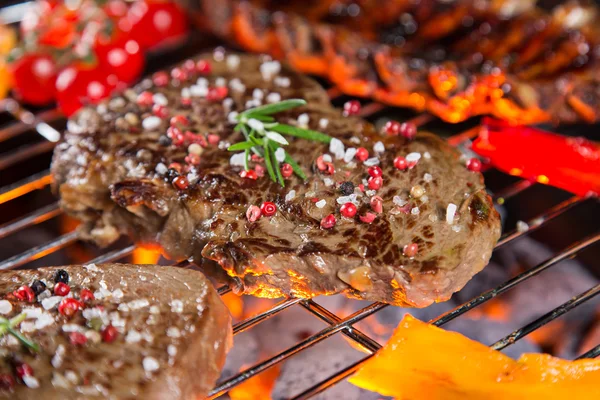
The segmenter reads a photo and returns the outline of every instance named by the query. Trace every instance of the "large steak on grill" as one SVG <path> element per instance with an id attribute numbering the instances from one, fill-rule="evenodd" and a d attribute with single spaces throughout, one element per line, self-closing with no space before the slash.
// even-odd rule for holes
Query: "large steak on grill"
<path id="1" fill-rule="evenodd" d="M 265 297 L 292 296 L 307 297 L 341 292 L 353 297 L 419 307 L 447 299 L 486 265 L 500 232 L 499 217 L 484 189 L 482 174 L 468 170 L 458 152 L 433 134 L 421 133 L 413 140 L 377 132 L 371 124 L 333 109 L 323 89 L 316 82 L 264 57 L 217 53 L 200 57 L 199 71 L 192 71 L 193 62 L 185 63 L 169 75 L 159 74 L 95 108 L 86 108 L 71 120 L 63 142 L 56 149 L 52 169 L 62 209 L 84 221 L 83 233 L 101 244 L 108 244 L 122 234 L 131 233 L 137 240 L 160 244 L 167 255 L 179 259 L 191 257 L 213 275 L 228 280 L 236 291 Z M 329 145 L 290 137 L 286 149 L 308 176 L 305 181 L 294 175 L 285 179 L 285 188 L 270 180 L 260 159 L 249 163 L 258 173 L 258 179 L 239 176 L 243 168 L 225 148 L 242 140 L 229 113 L 280 99 L 303 98 L 309 104 L 275 115 L 279 123 L 302 124 L 338 139 Z M 277 212 L 250 222 L 246 214 L 250 206 L 260 207 L 264 202 L 275 203 Z M 379 190 L 369 189 L 369 166 L 378 165 L 383 173 L 383 185 Z M 354 203 L 358 211 L 353 218 L 342 217 L 339 207 L 348 202 Z M 402 155 L 415 164 L 403 171 L 394 167 L 394 158 Z M 369 159 L 363 162 L 352 154 L 362 146 L 369 152 Z M 336 219 L 335 227 L 323 228 L 322 220 L 332 214 Z M 331 158 L 331 167 L 324 171 L 319 168 Z M 173 116 L 176 129 L 168 128 Z M 219 262 L 219 267 L 204 258 Z"/>

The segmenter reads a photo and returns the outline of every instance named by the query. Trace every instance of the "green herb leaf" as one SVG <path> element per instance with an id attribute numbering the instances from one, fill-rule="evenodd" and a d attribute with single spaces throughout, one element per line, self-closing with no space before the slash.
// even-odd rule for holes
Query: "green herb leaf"
<path id="1" fill-rule="evenodd" d="M 246 171 L 249 171 L 250 167 L 249 169 L 248 161 L 250 149 L 246 149 L 244 153 L 244 167 Z"/>
<path id="2" fill-rule="evenodd" d="M 239 142 L 228 147 L 228 151 L 235 151 L 248 150 L 254 146 L 255 144 L 251 142 Z"/>
<path id="3" fill-rule="evenodd" d="M 288 125 L 282 124 L 278 124 L 270 129 L 273 131 L 313 141 L 317 141 L 325 143 L 330 143 L 332 138 L 329 136 L 320 132 L 307 129 L 300 128 Z"/>
<path id="4" fill-rule="evenodd" d="M 271 161 L 270 151 L 269 150 L 268 141 L 266 141 L 264 148 L 264 153 L 265 163 L 267 167 L 268 172 L 271 178 L 275 183 L 276 181 L 275 173 L 273 169 L 273 165 Z"/>
<path id="5" fill-rule="evenodd" d="M 256 118 L 255 114 L 256 115 L 268 115 L 277 113 L 301 106 L 306 105 L 306 101 L 302 99 L 291 99 L 287 100 L 284 100 L 276 103 L 260 106 L 253 108 L 248 109 L 238 115 L 238 118 L 242 116 Z"/>
<path id="6" fill-rule="evenodd" d="M 38 345 L 32 341 L 24 337 L 20 332 L 16 330 L 12 327 L 8 327 L 8 333 L 9 333 L 19 340 L 23 345 L 32 350 L 36 352 L 40 350 Z"/>
<path id="7" fill-rule="evenodd" d="M 286 152 L 285 162 L 291 165 L 293 170 L 298 176 L 304 180 L 308 178 L 307 177 L 297 162 Z"/>
<path id="8" fill-rule="evenodd" d="M 274 148 L 270 146 L 270 150 L 272 153 L 272 158 L 274 162 L 274 167 L 278 181 L 282 187 L 285 187 L 285 185 L 283 177 L 280 169 L 279 164 L 276 159 L 275 152 L 278 147 Z"/>

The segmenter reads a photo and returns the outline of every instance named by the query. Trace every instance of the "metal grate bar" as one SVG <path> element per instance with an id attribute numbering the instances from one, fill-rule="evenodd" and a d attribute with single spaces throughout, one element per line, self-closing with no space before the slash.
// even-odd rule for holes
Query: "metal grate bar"
<path id="1" fill-rule="evenodd" d="M 502 205 L 507 200 L 511 198 L 532 186 L 535 182 L 527 180 L 520 180 L 511 185 L 506 187 L 494 194 L 494 197 L 497 204 Z"/>
<path id="2" fill-rule="evenodd" d="M 49 205 L 41 208 L 13 222 L 8 223 L 0 227 L 0 239 L 33 225 L 46 221 L 62 213 L 58 206 L 58 203 L 53 203 Z"/>
<path id="3" fill-rule="evenodd" d="M 382 347 L 379 343 L 354 327 L 347 327 L 342 330 L 343 334 L 351 339 L 367 351 L 374 353 Z M 342 321 L 342 319 L 322 306 L 310 299 L 301 302 L 300 305 L 325 322 L 331 325 L 337 324 Z"/>
<path id="4" fill-rule="evenodd" d="M 112 262 L 118 260 L 131 254 L 135 249 L 134 245 L 129 246 L 122 249 L 115 250 L 95 258 L 88 263 L 95 263 L 99 264 L 103 263 Z"/>
<path id="5" fill-rule="evenodd" d="M 552 321 L 581 304 L 591 299 L 600 293 L 600 283 L 586 291 L 564 303 L 558 307 L 540 317 L 534 321 L 519 329 L 513 332 L 504 338 L 498 341 L 490 346 L 492 349 L 499 350 L 503 349 L 521 339 L 530 333 Z"/>
<path id="6" fill-rule="evenodd" d="M 35 260 L 69 245 L 75 242 L 78 237 L 77 231 L 72 231 L 44 244 L 32 248 L 18 255 L 12 257 L 0 263 L 0 270 L 14 269 L 28 262 Z"/>
<path id="7" fill-rule="evenodd" d="M 32 129 L 32 122 L 18 121 L 12 123 L 6 127 L 0 130 L 0 142 L 7 140 L 20 135 L 27 132 Z M 40 113 L 35 120 L 39 123 L 43 122 L 46 123 L 55 121 L 62 117 L 62 114 L 58 110 L 54 109 Z"/>
<path id="8" fill-rule="evenodd" d="M 561 215 L 573 207 L 577 205 L 581 204 L 587 200 L 586 198 L 574 196 L 546 211 L 542 214 L 533 218 L 527 222 L 529 228 L 525 231 L 519 231 L 515 229 L 511 232 L 504 234 L 497 243 L 495 248 L 497 249 L 505 245 L 527 233 L 533 232 L 541 227 L 547 222 Z"/>
<path id="9" fill-rule="evenodd" d="M 15 183 L 4 187 L 0 189 L 0 204 L 4 203 L 36 190 L 44 188 L 52 182 L 52 178 L 48 170 L 45 170 Z"/>
<path id="10" fill-rule="evenodd" d="M 509 280 L 495 288 L 487 291 L 450 311 L 428 322 L 440 326 L 452 320 L 477 306 L 482 304 L 502 293 L 514 287 L 518 284 L 534 276 L 563 260 L 571 257 L 575 255 L 580 251 L 597 242 L 600 240 L 600 234 L 595 234 L 579 242 L 573 244 L 558 254 L 535 267 L 528 270 Z"/>
<path id="11" fill-rule="evenodd" d="M 311 346 L 331 336 L 344 328 L 353 324 L 361 320 L 386 307 L 386 304 L 374 303 L 340 321 L 339 323 L 332 325 L 313 335 L 303 340 L 292 347 L 254 366 L 235 375 L 212 390 L 209 394 L 210 398 L 215 398 L 225 393 L 236 385 L 290 357 L 302 350 Z"/>
<path id="12" fill-rule="evenodd" d="M 600 354 L 600 345 L 597 345 L 597 346 L 585 353 L 576 358 L 576 360 L 578 360 L 588 358 L 595 358 L 599 356 Z"/>
<path id="13" fill-rule="evenodd" d="M 0 158 L 0 171 L 1 171 L 18 163 L 38 155 L 49 152 L 51 150 L 55 147 L 56 143 L 47 141 L 43 141 L 35 144 L 26 146 L 14 152 L 7 156 Z"/>
<path id="14" fill-rule="evenodd" d="M 279 303 L 265 312 L 260 313 L 233 326 L 233 331 L 234 335 L 243 332 L 248 329 L 271 317 L 293 305 L 298 303 L 303 300 L 299 298 L 289 298 Z"/>

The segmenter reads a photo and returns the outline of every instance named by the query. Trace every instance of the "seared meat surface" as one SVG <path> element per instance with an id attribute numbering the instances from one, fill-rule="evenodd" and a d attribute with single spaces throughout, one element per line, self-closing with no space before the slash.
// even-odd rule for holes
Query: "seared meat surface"
<path id="1" fill-rule="evenodd" d="M 210 283 L 200 272 L 188 269 L 147 265 L 109 264 L 43 268 L 35 270 L 7 271 L 0 273 L 0 314 L 9 320 L 25 312 L 27 318 L 14 328 L 40 348 L 37 352 L 30 351 L 11 335 L 4 335 L 0 340 L 0 377 L 0 397 L 16 400 L 51 399 L 176 399 L 203 399 L 218 378 L 232 340 L 231 319 L 227 309 Z"/>
<path id="2" fill-rule="evenodd" d="M 52 169 L 62 209 L 83 221 L 83 233 L 100 244 L 108 244 L 122 234 L 132 234 L 138 241 L 158 243 L 172 259 L 192 258 L 209 273 L 228 282 L 237 292 L 266 297 L 292 296 L 307 297 L 341 292 L 353 297 L 419 307 L 447 299 L 486 265 L 500 232 L 499 217 L 485 191 L 482 174 L 468 170 L 458 152 L 433 134 L 421 133 L 413 140 L 377 132 L 370 124 L 353 116 L 345 116 L 330 105 L 325 92 L 317 83 L 275 62 L 259 57 L 217 53 L 200 57 L 200 70 L 181 80 L 158 74 L 129 91 L 94 108 L 85 109 L 71 120 L 63 142 L 56 149 Z M 290 98 L 306 99 L 307 105 L 274 115 L 278 122 L 306 126 L 335 138 L 330 145 L 287 136 L 290 144 L 284 148 L 308 176 L 305 182 L 296 175 L 285 178 L 285 188 L 269 179 L 262 159 L 254 157 L 248 162 L 256 176 L 243 173 L 243 155 L 230 153 L 225 148 L 244 139 L 234 129 L 234 114 L 259 104 Z M 253 216 L 248 210 L 272 201 L 276 208 L 274 215 Z M 393 165 L 397 156 L 405 157 L 409 166 L 401 170 Z M 356 215 L 340 212 L 345 203 L 353 203 Z M 180 78 L 181 69 L 194 64 L 188 61 L 173 74 Z M 380 175 L 383 182 L 371 182 L 370 174 Z"/>
<path id="3" fill-rule="evenodd" d="M 199 27 L 231 41 L 249 51 L 266 52 L 289 62 L 301 71 L 327 77 L 344 93 L 373 98 L 384 103 L 428 111 L 450 122 L 462 121 L 474 115 L 489 114 L 520 123 L 559 122 L 597 122 L 600 118 L 600 12 L 593 1 L 550 2 L 552 7 L 538 8 L 535 1 L 513 0 L 420 0 L 357 0 L 293 1 L 185 0 L 184 4 L 195 12 Z"/>

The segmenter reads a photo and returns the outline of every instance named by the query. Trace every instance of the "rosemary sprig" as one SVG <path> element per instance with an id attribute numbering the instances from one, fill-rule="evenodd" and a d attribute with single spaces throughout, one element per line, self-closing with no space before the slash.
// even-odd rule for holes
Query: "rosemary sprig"
<path id="1" fill-rule="evenodd" d="M 274 181 L 284 186 L 284 180 L 279 167 L 276 155 L 277 150 L 289 144 L 283 135 L 287 135 L 318 142 L 329 143 L 332 137 L 317 131 L 279 123 L 272 115 L 281 112 L 305 105 L 306 101 L 302 99 L 290 99 L 275 103 L 247 109 L 236 116 L 237 125 L 233 127 L 235 131 L 241 131 L 246 140 L 232 145 L 227 149 L 231 151 L 244 151 L 244 170 L 249 171 L 248 160 L 250 151 L 264 158 L 266 167 L 270 177 Z M 299 164 L 285 151 L 285 162 L 291 165 L 294 172 L 303 179 L 307 179 Z"/>
<path id="2" fill-rule="evenodd" d="M 7 334 L 10 334 L 20 341 L 24 346 L 34 351 L 39 351 L 39 346 L 34 342 L 30 340 L 23 336 L 20 332 L 15 329 L 20 323 L 26 319 L 26 313 L 22 311 L 22 313 L 10 319 L 11 320 L 1 317 L 0 318 L 0 337 L 1 337 Z"/>

